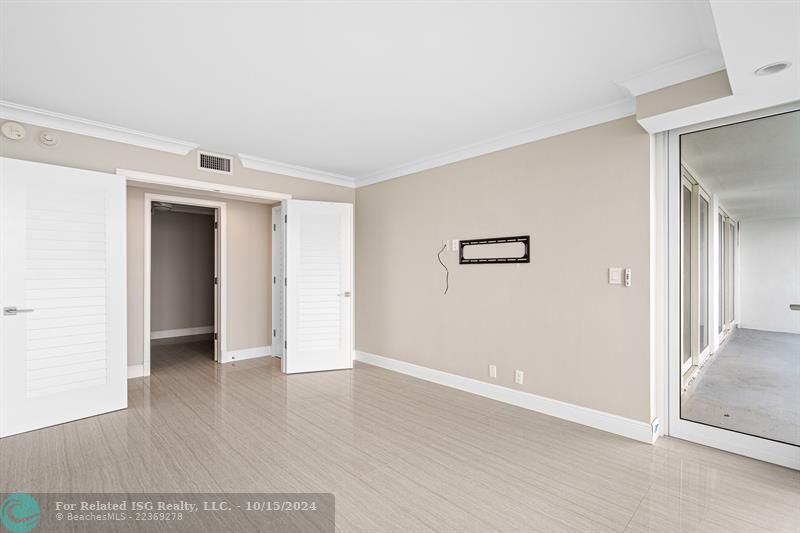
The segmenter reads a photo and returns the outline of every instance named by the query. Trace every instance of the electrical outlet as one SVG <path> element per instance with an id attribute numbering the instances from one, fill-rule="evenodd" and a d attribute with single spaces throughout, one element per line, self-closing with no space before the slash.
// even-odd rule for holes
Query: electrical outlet
<path id="1" fill-rule="evenodd" d="M 452 250 L 453 252 L 457 252 L 459 249 L 459 240 L 457 239 L 453 239 L 452 242 Z"/>
<path id="2" fill-rule="evenodd" d="M 489 364 L 489 377 L 494 378 L 498 377 L 497 376 L 497 370 L 496 365 Z"/>
<path id="3" fill-rule="evenodd" d="M 515 373 L 515 383 L 520 385 L 524 383 L 524 372 L 521 370 L 516 370 Z"/>

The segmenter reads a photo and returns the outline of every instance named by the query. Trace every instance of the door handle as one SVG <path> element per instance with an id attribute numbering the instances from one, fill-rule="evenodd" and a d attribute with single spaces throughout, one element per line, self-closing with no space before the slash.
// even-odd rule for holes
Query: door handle
<path id="1" fill-rule="evenodd" d="M 800 311 L 800 304 L 790 304 L 790 310 L 795 311 Z"/>
<path id="2" fill-rule="evenodd" d="M 346 291 L 342 293 L 339 293 L 338 296 L 340 296 L 348 298 L 352 296 L 352 294 L 350 291 Z"/>
<path id="3" fill-rule="evenodd" d="M 3 316 L 14 316 L 20 313 L 30 313 L 35 311 L 31 308 L 27 309 L 20 309 L 15 306 L 9 307 L 3 307 Z"/>

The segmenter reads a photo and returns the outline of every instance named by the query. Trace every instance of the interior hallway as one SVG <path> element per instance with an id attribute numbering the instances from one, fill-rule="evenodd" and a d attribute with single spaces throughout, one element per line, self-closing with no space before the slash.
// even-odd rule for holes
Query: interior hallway
<path id="1" fill-rule="evenodd" d="M 264 358 L 223 365 L 214 364 L 202 343 L 159 347 L 150 378 L 129 379 L 129 409 L 6 438 L 0 442 L 0 491 L 217 492 L 335 492 L 337 529 L 344 531 L 598 531 L 796 531 L 800 520 L 800 472 L 665 437 L 653 446 L 356 362 L 354 371 L 283 375 L 278 358 Z"/>
<path id="2" fill-rule="evenodd" d="M 681 418 L 794 444 L 800 446 L 800 338 L 798 334 L 770 332 L 736 328 L 721 349 L 707 363 L 682 397 Z"/>

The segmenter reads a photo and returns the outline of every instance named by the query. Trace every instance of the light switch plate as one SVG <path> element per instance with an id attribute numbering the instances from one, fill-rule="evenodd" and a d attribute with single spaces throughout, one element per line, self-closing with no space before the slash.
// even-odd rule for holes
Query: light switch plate
<path id="1" fill-rule="evenodd" d="M 614 285 L 621 285 L 623 280 L 622 279 L 623 275 L 622 273 L 623 269 L 620 267 L 610 267 L 608 273 L 608 283 Z"/>

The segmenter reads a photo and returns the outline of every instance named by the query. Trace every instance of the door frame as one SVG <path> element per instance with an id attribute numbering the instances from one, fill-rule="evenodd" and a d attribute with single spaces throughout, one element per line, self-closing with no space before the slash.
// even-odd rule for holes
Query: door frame
<path id="1" fill-rule="evenodd" d="M 702 123 L 670 131 L 666 135 L 666 153 L 666 167 L 657 171 L 668 181 L 665 188 L 657 189 L 662 195 L 666 191 L 667 215 L 667 340 L 666 389 L 668 421 L 665 432 L 674 437 L 795 469 L 800 471 L 800 447 L 687 420 L 680 417 L 681 383 L 681 242 L 681 224 L 680 213 L 682 180 L 680 158 L 680 135 L 693 132 L 800 110 L 800 104 L 795 103 L 769 109 Z M 732 325 L 736 323 L 734 315 Z"/>
<path id="2" fill-rule="evenodd" d="M 152 249 L 152 202 L 163 202 L 202 207 L 207 207 L 215 209 L 215 218 L 218 222 L 215 234 L 215 270 L 218 274 L 218 283 L 215 292 L 215 303 L 214 330 L 218 337 L 215 346 L 214 361 L 219 362 L 224 362 L 227 344 L 227 329 L 226 325 L 227 311 L 227 245 L 226 232 L 227 224 L 226 203 L 221 201 L 168 195 L 144 192 L 144 261 L 143 350 L 143 376 L 149 376 L 151 372 L 151 269 Z"/>

